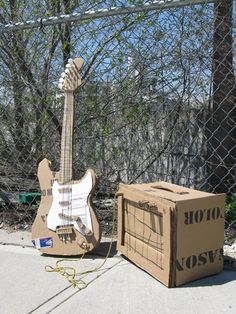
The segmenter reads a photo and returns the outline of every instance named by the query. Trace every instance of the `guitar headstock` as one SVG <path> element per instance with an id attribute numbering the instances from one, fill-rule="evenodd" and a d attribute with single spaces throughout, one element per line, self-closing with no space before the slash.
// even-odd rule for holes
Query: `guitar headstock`
<path id="1" fill-rule="evenodd" d="M 58 86 L 62 91 L 67 92 L 74 92 L 81 84 L 81 77 L 79 72 L 81 68 L 83 65 L 83 59 L 79 58 L 74 58 L 76 59 L 69 59 L 67 64 L 66 66 L 65 73 L 64 71 L 61 75 L 61 77 L 59 80 L 59 84 Z"/>

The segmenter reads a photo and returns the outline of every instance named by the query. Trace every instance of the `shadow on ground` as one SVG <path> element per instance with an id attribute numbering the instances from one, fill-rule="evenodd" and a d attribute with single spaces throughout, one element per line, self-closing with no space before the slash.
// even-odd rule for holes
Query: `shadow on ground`
<path id="1" fill-rule="evenodd" d="M 110 248 L 110 252 L 108 257 L 112 257 L 117 254 L 117 252 L 116 245 L 117 241 L 112 241 L 112 244 L 111 241 L 104 241 L 106 242 L 101 242 L 98 247 L 89 253 L 87 254 L 92 255 L 93 255 L 105 257 L 107 256 L 109 249 Z M 111 246 L 111 248 L 109 247 Z"/>
<path id="2" fill-rule="evenodd" d="M 183 285 L 184 286 L 180 286 L 180 288 L 199 287 L 206 287 L 223 285 L 232 281 L 235 281 L 236 279 L 236 272 L 231 270 L 224 270 L 224 271 L 216 275 L 208 276 L 208 277 L 197 280 L 194 281 Z"/>

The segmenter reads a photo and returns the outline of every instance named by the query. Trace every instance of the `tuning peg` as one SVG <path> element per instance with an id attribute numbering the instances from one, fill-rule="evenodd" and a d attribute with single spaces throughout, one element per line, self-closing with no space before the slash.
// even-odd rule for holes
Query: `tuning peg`
<path id="1" fill-rule="evenodd" d="M 61 77 L 59 80 L 59 83 L 64 83 L 64 78 Z"/>
<path id="2" fill-rule="evenodd" d="M 67 63 L 66 66 L 67 69 L 71 68 L 71 64 Z"/>
<path id="3" fill-rule="evenodd" d="M 61 89 L 62 91 L 63 87 L 63 84 L 59 83 L 58 85 L 59 89 Z"/>
<path id="4" fill-rule="evenodd" d="M 69 69 L 67 67 L 65 70 L 65 74 L 69 73 Z"/>
<path id="5" fill-rule="evenodd" d="M 68 59 L 68 64 L 72 65 L 71 64 L 73 63 L 73 59 L 71 58 Z"/>
<path id="6" fill-rule="evenodd" d="M 67 75 L 65 74 L 67 73 L 63 72 L 62 71 L 61 78 L 63 78 Z"/>

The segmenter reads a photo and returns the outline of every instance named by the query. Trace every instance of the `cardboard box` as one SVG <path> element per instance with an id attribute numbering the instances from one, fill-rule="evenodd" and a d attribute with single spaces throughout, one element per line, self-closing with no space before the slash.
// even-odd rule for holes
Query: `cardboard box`
<path id="1" fill-rule="evenodd" d="M 213 194 L 199 191 L 164 182 L 156 182 L 147 184 L 136 184 L 130 185 L 120 184 L 117 195 L 118 199 L 118 234 L 117 249 L 133 262 L 164 284 L 168 287 L 178 286 L 196 279 L 220 272 L 223 268 L 224 219 L 225 194 Z"/>

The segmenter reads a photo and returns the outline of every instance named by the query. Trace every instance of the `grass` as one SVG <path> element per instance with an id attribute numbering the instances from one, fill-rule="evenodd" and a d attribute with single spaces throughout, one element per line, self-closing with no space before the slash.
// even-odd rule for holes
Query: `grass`
<path id="1" fill-rule="evenodd" d="M 225 220 L 229 223 L 236 221 L 236 194 L 234 194 L 226 197 L 226 201 L 225 214 Z"/>

